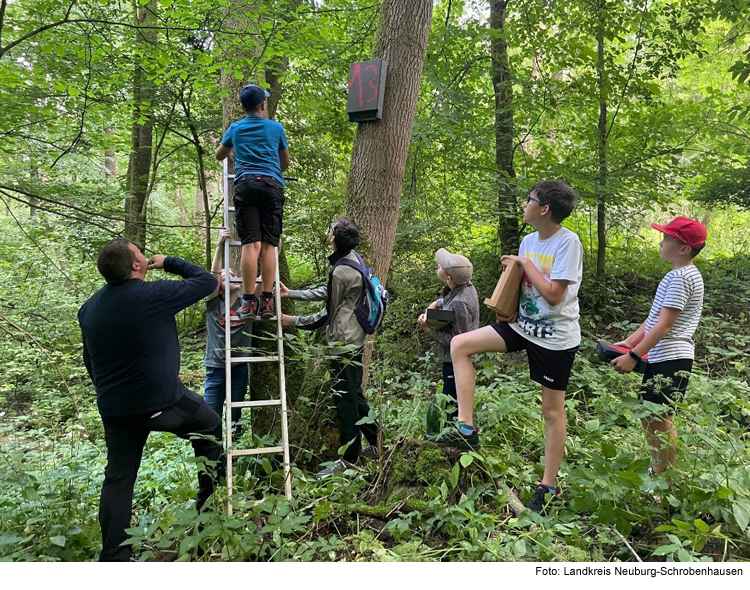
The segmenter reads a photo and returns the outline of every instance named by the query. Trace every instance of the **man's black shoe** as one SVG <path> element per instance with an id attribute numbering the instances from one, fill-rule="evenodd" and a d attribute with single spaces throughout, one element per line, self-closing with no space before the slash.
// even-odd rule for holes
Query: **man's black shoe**
<path id="1" fill-rule="evenodd" d="M 557 493 L 556 488 L 542 484 L 540 484 L 536 489 L 532 497 L 531 501 L 527 504 L 526 508 L 531 511 L 537 513 L 541 513 L 556 494 Z"/>
<path id="2" fill-rule="evenodd" d="M 481 446 L 478 435 L 478 429 L 465 425 L 456 425 L 452 426 L 449 431 L 442 433 L 426 434 L 424 439 L 440 446 L 452 447 L 464 450 L 479 450 Z M 464 430 L 467 430 L 471 428 L 470 432 L 464 434 Z"/>

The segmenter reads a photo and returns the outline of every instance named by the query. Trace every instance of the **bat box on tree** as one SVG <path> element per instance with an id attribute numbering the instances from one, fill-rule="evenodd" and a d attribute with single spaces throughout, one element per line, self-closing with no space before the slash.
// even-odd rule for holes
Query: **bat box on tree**
<path id="1" fill-rule="evenodd" d="M 374 121 L 382 119 L 382 115 L 387 67 L 387 62 L 381 58 L 368 61 L 351 64 L 348 85 L 348 91 L 347 114 L 350 122 L 359 122 Z"/>

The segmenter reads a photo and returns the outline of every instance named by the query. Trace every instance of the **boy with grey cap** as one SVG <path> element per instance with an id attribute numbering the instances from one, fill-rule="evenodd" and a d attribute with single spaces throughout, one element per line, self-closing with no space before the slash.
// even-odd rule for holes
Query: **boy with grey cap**
<path id="1" fill-rule="evenodd" d="M 452 424 L 457 419 L 457 397 L 452 359 L 450 353 L 451 342 L 454 336 L 477 329 L 479 325 L 479 303 L 477 291 L 471 282 L 474 267 L 469 259 L 459 254 L 453 254 L 441 247 L 435 254 L 435 259 L 438 265 L 436 273 L 438 277 L 444 284 L 443 296 L 430 304 L 427 308 L 454 312 L 455 318 L 446 326 L 439 328 L 432 328 L 427 321 L 426 314 L 421 314 L 418 319 L 418 326 L 437 343 L 438 356 L 442 362 L 443 393 L 451 397 L 455 403 L 454 408 L 446 413 L 447 422 Z"/>
<path id="2" fill-rule="evenodd" d="M 285 131 L 281 124 L 267 118 L 267 99 L 270 95 L 266 90 L 254 84 L 248 84 L 240 90 L 239 98 L 247 117 L 231 124 L 216 151 L 216 158 L 220 161 L 225 160 L 234 148 L 236 158 L 234 184 L 234 197 L 237 231 L 242 244 L 241 263 L 244 294 L 238 314 L 240 320 L 271 319 L 275 314 L 272 294 L 276 268 L 274 247 L 278 246 L 282 230 L 283 205 L 285 200 L 283 173 L 291 163 Z M 256 280 L 259 255 L 262 269 L 262 290 L 260 300 L 256 298 Z"/>

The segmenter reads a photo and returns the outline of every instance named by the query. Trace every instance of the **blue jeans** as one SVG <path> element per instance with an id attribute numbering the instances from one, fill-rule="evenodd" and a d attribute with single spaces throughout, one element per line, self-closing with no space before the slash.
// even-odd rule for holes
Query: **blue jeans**
<path id="1" fill-rule="evenodd" d="M 213 409 L 222 419 L 226 396 L 226 379 L 225 368 L 206 367 L 206 380 L 204 388 L 204 399 L 207 405 Z M 248 385 L 248 364 L 239 364 L 232 367 L 231 382 L 231 396 L 232 402 L 236 402 L 243 401 L 247 393 Z M 232 422 L 235 423 L 241 418 L 241 408 L 232 409 Z"/>

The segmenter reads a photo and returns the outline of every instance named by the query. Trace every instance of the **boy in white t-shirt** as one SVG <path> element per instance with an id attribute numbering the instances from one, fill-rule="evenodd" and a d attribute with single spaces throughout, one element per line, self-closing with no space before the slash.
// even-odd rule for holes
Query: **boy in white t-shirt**
<path id="1" fill-rule="evenodd" d="M 707 230 L 700 222 L 684 217 L 677 217 L 665 226 L 655 224 L 651 226 L 664 234 L 659 249 L 661 258 L 672 264 L 672 270 L 666 274 L 659 284 L 650 313 L 640 327 L 623 341 L 615 344 L 630 349 L 628 354 L 614 359 L 611 363 L 619 373 L 632 372 L 638 358 L 648 353 L 648 364 L 644 374 L 640 399 L 666 406 L 663 415 L 644 417 L 642 423 L 651 452 L 652 464 L 648 474 L 660 473 L 676 462 L 676 429 L 674 423 L 674 412 L 670 407 L 686 390 L 694 357 L 694 344 L 692 339 L 701 317 L 704 291 L 702 276 L 692 261 L 706 244 Z M 666 445 L 660 440 L 666 436 Z"/>
<path id="2" fill-rule="evenodd" d="M 576 198 L 575 192 L 565 183 L 557 181 L 540 181 L 531 190 L 524 207 L 523 220 L 538 230 L 523 239 L 517 256 L 507 256 L 523 266 L 524 274 L 518 312 L 513 318 L 497 318 L 497 323 L 453 337 L 451 347 L 459 409 L 458 423 L 449 432 L 427 438 L 439 445 L 468 449 L 479 449 L 478 431 L 473 424 L 473 405 L 476 380 L 471 356 L 483 352 L 500 352 L 527 351 L 531 379 L 542 385 L 542 408 L 546 426 L 544 475 L 526 508 L 540 513 L 549 497 L 556 493 L 555 482 L 564 452 L 566 437 L 565 395 L 574 358 L 580 342 L 578 291 L 582 278 L 582 246 L 577 235 L 559 224 L 572 213 Z"/>

